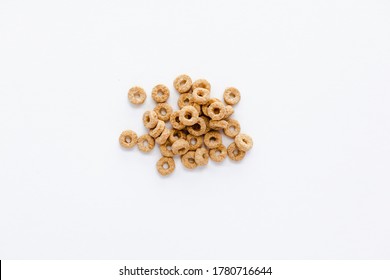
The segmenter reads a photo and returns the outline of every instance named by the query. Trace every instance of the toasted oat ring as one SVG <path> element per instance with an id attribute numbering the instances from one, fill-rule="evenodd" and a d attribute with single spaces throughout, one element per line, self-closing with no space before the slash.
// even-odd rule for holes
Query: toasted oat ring
<path id="1" fill-rule="evenodd" d="M 187 136 L 184 131 L 180 130 L 178 130 L 174 129 L 173 131 L 172 129 L 170 136 L 169 135 L 169 140 L 172 144 L 178 140 L 181 139 L 186 139 Z"/>
<path id="2" fill-rule="evenodd" d="M 245 134 L 238 134 L 235 138 L 235 140 L 234 140 L 237 147 L 239 149 L 242 151 L 246 152 L 250 150 L 253 146 L 253 141 L 251 137 L 249 135 Z"/>
<path id="3" fill-rule="evenodd" d="M 210 120 L 207 116 L 202 116 L 199 118 L 202 118 L 205 122 L 206 126 L 206 130 L 204 134 L 205 134 L 211 130 L 209 129 L 211 129 L 209 124 Z"/>
<path id="4" fill-rule="evenodd" d="M 181 157 L 182 164 L 187 168 L 189 169 L 193 169 L 197 167 L 197 165 L 195 161 L 195 151 L 189 151 Z"/>
<path id="5" fill-rule="evenodd" d="M 173 154 L 178 155 L 182 155 L 186 153 L 189 149 L 189 144 L 186 140 L 182 139 L 180 139 L 176 141 L 172 144 L 172 150 Z"/>
<path id="6" fill-rule="evenodd" d="M 226 113 L 226 109 L 224 104 L 221 102 L 214 102 L 210 104 L 208 108 L 208 116 L 213 120 L 219 120 L 223 119 Z"/>
<path id="7" fill-rule="evenodd" d="M 217 98 L 212 98 L 210 99 L 209 99 L 207 103 L 203 105 L 202 106 L 202 111 L 205 116 L 208 116 L 208 109 L 209 105 L 215 102 L 222 102 Z"/>
<path id="8" fill-rule="evenodd" d="M 240 100 L 240 93 L 237 88 L 232 87 L 228 87 L 224 92 L 223 96 L 226 103 L 226 104 L 230 105 L 234 105 L 238 103 Z"/>
<path id="9" fill-rule="evenodd" d="M 203 166 L 208 164 L 208 161 L 209 157 L 207 149 L 203 148 L 198 148 L 195 152 L 195 162 L 196 162 L 198 166 Z"/>
<path id="10" fill-rule="evenodd" d="M 195 90 L 197 88 L 203 88 L 208 90 L 209 92 L 211 88 L 211 87 L 210 83 L 207 80 L 203 79 L 199 79 L 195 81 L 192 84 L 192 89 Z"/>
<path id="11" fill-rule="evenodd" d="M 172 144 L 168 139 L 164 144 L 160 145 L 159 149 L 160 149 L 161 154 L 165 157 L 173 157 L 174 155 L 172 151 Z"/>
<path id="12" fill-rule="evenodd" d="M 180 95 L 177 102 L 178 106 L 180 109 L 184 107 L 185 106 L 191 105 L 193 97 L 191 93 L 185 93 Z"/>
<path id="13" fill-rule="evenodd" d="M 210 98 L 210 94 L 209 90 L 202 88 L 197 88 L 193 90 L 192 94 L 193 98 L 193 102 L 197 103 L 202 105 L 207 103 Z"/>
<path id="14" fill-rule="evenodd" d="M 210 149 L 209 152 L 210 159 L 216 162 L 221 162 L 225 159 L 227 155 L 227 151 L 226 147 L 222 144 L 221 145 L 213 149 Z"/>
<path id="15" fill-rule="evenodd" d="M 227 105 L 226 107 L 225 105 L 226 112 L 224 118 L 226 119 L 228 118 L 234 113 L 234 109 L 231 105 Z"/>
<path id="16" fill-rule="evenodd" d="M 180 120 L 179 115 L 180 111 L 176 111 L 172 113 L 170 117 L 170 122 L 173 128 L 179 130 L 181 130 L 185 128 L 185 125 L 180 122 Z"/>
<path id="17" fill-rule="evenodd" d="M 197 110 L 192 106 L 184 106 L 180 111 L 179 116 L 180 122 L 185 125 L 188 126 L 194 125 L 197 122 L 199 114 Z"/>
<path id="18" fill-rule="evenodd" d="M 189 134 L 187 136 L 187 141 L 189 144 L 189 150 L 195 150 L 202 146 L 203 142 L 203 137 L 199 136 L 196 136 Z"/>
<path id="19" fill-rule="evenodd" d="M 216 148 L 222 144 L 222 136 L 219 132 L 215 131 L 211 131 L 204 135 L 204 144 L 210 149 Z"/>
<path id="20" fill-rule="evenodd" d="M 174 171 L 175 167 L 175 163 L 173 158 L 169 157 L 161 157 L 156 164 L 157 169 L 159 173 L 163 176 L 169 175 L 170 174 Z"/>
<path id="21" fill-rule="evenodd" d="M 217 120 L 219 121 L 214 120 L 210 120 L 209 124 L 211 129 L 217 130 L 224 129 L 227 127 L 228 123 L 226 120 Z"/>
<path id="22" fill-rule="evenodd" d="M 167 101 L 170 95 L 170 93 L 169 89 L 165 85 L 159 84 L 152 89 L 152 96 L 153 100 L 159 103 L 162 103 Z"/>
<path id="23" fill-rule="evenodd" d="M 149 152 L 153 149 L 155 145 L 155 141 L 150 135 L 146 134 L 144 134 L 138 138 L 137 144 L 140 151 L 145 152 Z"/>
<path id="24" fill-rule="evenodd" d="M 233 161 L 238 161 L 242 160 L 245 156 L 246 152 L 239 149 L 235 143 L 236 142 L 232 142 L 228 147 L 227 149 L 227 153 L 230 159 L 235 160 Z"/>
<path id="25" fill-rule="evenodd" d="M 231 138 L 233 138 L 239 134 L 240 132 L 240 125 L 238 121 L 233 119 L 229 119 L 227 120 L 228 124 L 227 126 L 224 130 L 225 135 Z"/>
<path id="26" fill-rule="evenodd" d="M 127 130 L 122 132 L 119 138 L 119 142 L 122 147 L 127 148 L 131 148 L 136 145 L 137 141 L 137 135 L 134 131 L 130 130 Z"/>
<path id="27" fill-rule="evenodd" d="M 192 82 L 191 78 L 187 75 L 184 74 L 179 76 L 174 80 L 173 84 L 176 90 L 180 93 L 184 93 L 188 92 L 191 88 L 192 84 Z"/>
<path id="28" fill-rule="evenodd" d="M 199 115 L 202 113 L 201 106 L 200 104 L 194 103 L 193 101 L 188 105 L 192 106 L 198 111 Z"/>
<path id="29" fill-rule="evenodd" d="M 187 127 L 188 132 L 192 135 L 196 136 L 200 136 L 205 134 L 207 129 L 206 124 L 206 123 L 203 118 L 198 118 L 197 122 L 193 125 L 189 127 Z"/>
<path id="30" fill-rule="evenodd" d="M 152 111 L 146 111 L 143 115 L 143 122 L 145 127 L 149 129 L 156 127 L 158 120 L 158 118 L 156 112 Z"/>
<path id="31" fill-rule="evenodd" d="M 171 130 L 168 128 L 166 126 L 160 136 L 156 138 L 155 142 L 160 145 L 164 144 L 168 139 L 171 133 Z"/>
<path id="32" fill-rule="evenodd" d="M 156 112 L 158 119 L 162 120 L 163 121 L 167 121 L 169 120 L 173 110 L 172 111 L 172 107 L 167 103 L 159 103 L 154 109 L 155 113 Z"/>
<path id="33" fill-rule="evenodd" d="M 165 128 L 165 122 L 161 120 L 158 120 L 158 122 L 155 128 L 150 130 L 149 133 L 149 135 L 153 137 L 154 138 L 155 138 L 159 137 Z"/>
<path id="34" fill-rule="evenodd" d="M 143 88 L 136 86 L 131 88 L 130 88 L 128 92 L 128 98 L 132 104 L 136 104 L 136 105 L 144 103 L 144 102 L 146 98 L 146 94 Z"/>

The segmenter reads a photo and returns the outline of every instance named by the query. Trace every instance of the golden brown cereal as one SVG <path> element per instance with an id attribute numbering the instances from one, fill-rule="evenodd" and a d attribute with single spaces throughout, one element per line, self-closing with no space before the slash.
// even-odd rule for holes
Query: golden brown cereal
<path id="1" fill-rule="evenodd" d="M 195 124 L 189 127 L 187 127 L 188 132 L 193 135 L 196 136 L 200 136 L 205 134 L 207 129 L 205 120 L 201 117 L 200 117 Z"/>
<path id="2" fill-rule="evenodd" d="M 167 121 L 169 120 L 173 110 L 172 111 L 172 107 L 167 103 L 159 103 L 154 109 L 155 113 L 156 112 L 158 119 L 162 120 L 163 121 Z"/>
<path id="3" fill-rule="evenodd" d="M 237 88 L 232 87 L 228 87 L 224 92 L 223 96 L 226 103 L 226 104 L 230 105 L 234 105 L 238 103 L 240 100 L 240 93 Z"/>
<path id="4" fill-rule="evenodd" d="M 158 118 L 156 112 L 152 111 L 146 111 L 143 115 L 143 122 L 145 127 L 151 129 L 156 127 L 158 120 Z"/>
<path id="5" fill-rule="evenodd" d="M 119 138 L 119 142 L 122 147 L 127 148 L 132 148 L 137 142 L 137 135 L 134 131 L 130 130 L 127 130 L 122 132 Z"/>
<path id="6" fill-rule="evenodd" d="M 172 146 L 172 152 L 176 155 L 182 155 L 186 153 L 189 149 L 189 144 L 186 140 L 182 139 L 179 139 L 173 143 Z"/>
<path id="7" fill-rule="evenodd" d="M 195 150 L 202 146 L 203 142 L 203 137 L 199 136 L 196 136 L 189 134 L 187 136 L 187 141 L 189 144 L 189 150 Z"/>
<path id="8" fill-rule="evenodd" d="M 230 105 L 226 105 L 228 106 L 225 106 L 226 111 L 225 116 L 224 118 L 226 119 L 230 117 L 234 112 L 234 108 Z"/>
<path id="9" fill-rule="evenodd" d="M 191 88 L 192 84 L 192 82 L 191 78 L 187 75 L 184 74 L 179 76 L 175 79 L 173 84 L 176 90 L 180 93 L 184 93 L 188 92 Z"/>
<path id="10" fill-rule="evenodd" d="M 208 108 L 208 116 L 213 120 L 219 120 L 223 119 L 226 113 L 226 109 L 224 104 L 221 102 L 214 102 L 210 104 Z"/>
<path id="11" fill-rule="evenodd" d="M 198 148 L 195 152 L 195 162 L 196 162 L 198 166 L 203 166 L 208 164 L 208 161 L 209 157 L 207 149 L 203 148 Z"/>
<path id="12" fill-rule="evenodd" d="M 195 161 L 195 151 L 189 151 L 181 157 L 182 164 L 187 168 L 189 169 L 193 169 L 197 167 L 197 165 Z"/>
<path id="13" fill-rule="evenodd" d="M 204 140 L 204 144 L 210 149 L 216 148 L 222 144 L 222 137 L 220 133 L 216 131 L 211 131 L 206 134 L 205 133 Z"/>
<path id="14" fill-rule="evenodd" d="M 156 138 L 155 142 L 160 145 L 164 144 L 168 139 L 171 133 L 171 130 L 168 128 L 166 126 L 160 136 Z"/>
<path id="15" fill-rule="evenodd" d="M 161 157 L 156 164 L 157 169 L 160 174 L 164 176 L 171 174 L 174 171 L 175 167 L 175 163 L 173 158 L 169 157 Z"/>
<path id="16" fill-rule="evenodd" d="M 159 149 L 160 149 L 161 154 L 165 157 L 173 157 L 174 155 L 172 151 L 172 144 L 168 139 L 164 144 L 160 145 Z"/>
<path id="17" fill-rule="evenodd" d="M 233 119 L 227 119 L 228 125 L 224 130 L 225 135 L 229 137 L 233 138 L 239 134 L 240 132 L 240 125 L 238 121 Z"/>
<path id="18" fill-rule="evenodd" d="M 149 135 L 153 137 L 154 138 L 155 138 L 159 137 L 165 128 L 165 124 L 164 121 L 160 120 L 158 120 L 158 122 L 155 128 L 150 130 L 149 133 Z"/>
<path id="19" fill-rule="evenodd" d="M 178 101 L 177 103 L 180 109 L 191 104 L 192 102 L 193 97 L 191 93 L 184 93 L 179 96 Z"/>
<path id="20" fill-rule="evenodd" d="M 193 102 L 203 105 L 203 104 L 207 104 L 207 103 L 210 98 L 210 94 L 209 90 L 202 88 L 197 88 L 193 90 L 192 94 L 193 98 Z"/>
<path id="21" fill-rule="evenodd" d="M 226 120 L 217 120 L 219 121 L 214 120 L 210 120 L 209 124 L 211 129 L 217 130 L 224 129 L 227 127 L 228 123 Z"/>
<path id="22" fill-rule="evenodd" d="M 199 79 L 195 81 L 192 84 L 192 88 L 193 90 L 197 88 L 203 88 L 208 90 L 209 92 L 211 88 L 211 87 L 210 83 L 207 80 L 203 79 Z"/>
<path id="23" fill-rule="evenodd" d="M 205 116 L 201 116 L 201 117 L 205 122 L 206 126 L 206 130 L 204 134 L 205 134 L 211 130 L 209 129 L 211 129 L 209 124 L 210 120 L 209 117 Z"/>
<path id="24" fill-rule="evenodd" d="M 209 154 L 210 158 L 214 161 L 217 162 L 221 162 L 225 159 L 227 155 L 227 151 L 226 147 L 222 144 L 221 145 L 213 149 L 210 149 Z"/>
<path id="25" fill-rule="evenodd" d="M 156 102 L 161 103 L 165 102 L 168 100 L 170 93 L 169 89 L 164 85 L 160 84 L 156 86 L 155 86 L 152 91 L 152 97 Z"/>
<path id="26" fill-rule="evenodd" d="M 176 111 L 172 113 L 170 117 L 170 122 L 173 128 L 177 130 L 181 130 L 185 128 L 185 125 L 180 122 L 180 120 L 179 115 L 180 111 Z"/>
<path id="27" fill-rule="evenodd" d="M 191 103 L 188 105 L 193 106 L 198 112 L 200 116 L 201 112 L 202 114 L 201 105 L 198 104 L 193 102 L 189 102 Z"/>
<path id="28" fill-rule="evenodd" d="M 242 160 L 245 156 L 246 152 L 239 149 L 238 148 L 235 143 L 236 142 L 232 142 L 228 147 L 227 149 L 227 153 L 230 159 L 235 160 L 233 161 L 238 161 Z"/>
<path id="29" fill-rule="evenodd" d="M 180 122 L 185 125 L 188 126 L 190 126 L 196 123 L 198 119 L 199 114 L 197 110 L 192 106 L 184 106 L 180 111 L 179 116 Z"/>
<path id="30" fill-rule="evenodd" d="M 251 137 L 249 135 L 245 134 L 238 134 L 235 138 L 235 143 L 237 147 L 237 148 L 245 152 L 249 151 L 253 146 L 253 141 Z"/>
<path id="31" fill-rule="evenodd" d="M 175 130 L 172 130 L 170 135 L 169 138 L 170 142 L 173 143 L 180 139 L 186 139 L 187 135 L 186 134 L 183 130 L 179 130 L 173 129 Z"/>
<path id="32" fill-rule="evenodd" d="M 146 98 L 146 94 L 144 90 L 140 87 L 136 86 L 131 88 L 130 88 L 128 92 L 128 98 L 132 104 L 136 104 L 136 105 L 144 103 L 144 102 Z"/>
<path id="33" fill-rule="evenodd" d="M 153 149 L 155 145 L 155 141 L 154 140 L 150 135 L 146 134 L 144 134 L 138 138 L 137 144 L 140 151 L 145 152 L 149 152 Z"/>

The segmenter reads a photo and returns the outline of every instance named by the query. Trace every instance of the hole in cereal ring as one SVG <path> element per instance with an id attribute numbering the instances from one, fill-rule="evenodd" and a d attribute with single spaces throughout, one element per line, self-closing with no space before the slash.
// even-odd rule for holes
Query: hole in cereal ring
<path id="1" fill-rule="evenodd" d="M 186 80 L 182 79 L 184 80 L 181 80 L 179 84 L 182 86 L 186 84 Z"/>
<path id="2" fill-rule="evenodd" d="M 183 101 L 184 105 L 189 105 L 190 101 L 190 99 L 189 98 L 185 98 Z"/>
<path id="3" fill-rule="evenodd" d="M 184 153 L 185 152 L 185 148 L 181 148 L 177 151 L 180 153 Z"/>
<path id="4" fill-rule="evenodd" d="M 214 114 L 219 114 L 220 113 L 220 109 L 218 108 L 214 108 L 213 110 Z"/>
<path id="5" fill-rule="evenodd" d="M 232 132 L 234 132 L 236 130 L 234 126 L 229 126 L 229 130 Z"/>
<path id="6" fill-rule="evenodd" d="M 193 164 L 194 162 L 195 164 L 195 162 L 194 158 L 189 158 L 188 161 Z"/>
<path id="7" fill-rule="evenodd" d="M 193 137 L 190 141 L 191 146 L 192 145 L 195 145 L 197 142 Z"/>
<path id="8" fill-rule="evenodd" d="M 234 155 L 238 155 L 239 153 L 239 152 L 236 148 L 233 152 Z"/>
<path id="9" fill-rule="evenodd" d="M 167 112 L 165 108 L 161 108 L 160 110 L 160 114 L 163 116 L 164 116 L 168 113 Z"/>
<path id="10" fill-rule="evenodd" d="M 188 113 L 186 113 L 185 116 L 186 119 L 191 119 L 192 117 L 192 115 Z"/>
<path id="11" fill-rule="evenodd" d="M 148 114 L 145 118 L 146 122 L 150 122 L 150 116 Z"/>
<path id="12" fill-rule="evenodd" d="M 168 169 L 169 168 L 169 164 L 167 163 L 165 163 L 161 166 L 165 169 Z"/>
<path id="13" fill-rule="evenodd" d="M 195 131 L 200 131 L 201 129 L 201 127 L 199 123 L 195 123 L 192 127 Z"/>
<path id="14" fill-rule="evenodd" d="M 221 150 L 217 149 L 215 151 L 215 155 L 218 156 L 222 155 L 221 154 Z"/>
<path id="15" fill-rule="evenodd" d="M 167 150 L 172 151 L 172 146 L 170 145 L 168 145 L 166 146 Z"/>
<path id="16" fill-rule="evenodd" d="M 231 92 L 229 95 L 230 98 L 235 98 L 236 97 L 234 93 Z"/>
<path id="17" fill-rule="evenodd" d="M 157 94 L 158 97 L 162 97 L 162 95 L 163 95 L 161 91 L 158 91 Z"/>
<path id="18" fill-rule="evenodd" d="M 143 145 L 144 147 L 148 147 L 149 144 L 147 140 L 145 140 L 144 142 L 143 140 Z"/>
<path id="19" fill-rule="evenodd" d="M 125 141 L 128 143 L 132 142 L 131 141 L 131 138 L 129 137 L 125 137 Z"/>
<path id="20" fill-rule="evenodd" d="M 215 142 L 216 140 L 216 138 L 214 137 L 210 137 L 209 141 L 210 139 L 210 142 Z"/>
<path id="21" fill-rule="evenodd" d="M 138 93 L 134 93 L 134 97 L 138 99 L 139 97 L 140 99 L 140 94 Z"/>

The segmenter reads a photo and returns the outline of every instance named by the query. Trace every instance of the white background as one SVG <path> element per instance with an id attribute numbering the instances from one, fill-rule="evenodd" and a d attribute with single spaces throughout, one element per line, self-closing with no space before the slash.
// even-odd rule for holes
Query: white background
<path id="1" fill-rule="evenodd" d="M 390 3 L 386 1 L 71 1 L 19 1 L 1 0 L 0 6 L 0 258 L 155 259 L 372 259 L 390 258 L 390 202 Z M 158 83 L 172 84 L 173 79 L 180 73 L 188 73 L 193 79 L 206 78 L 212 83 L 212 96 L 221 97 L 225 87 L 233 85 L 240 89 L 242 97 L 234 115 L 241 123 L 242 131 L 251 134 L 256 144 L 241 163 L 235 164 L 229 160 L 194 171 L 183 170 L 179 160 L 174 174 L 167 178 L 160 177 L 154 168 L 160 153 L 143 154 L 135 149 L 129 151 L 119 148 L 118 137 L 122 130 L 129 129 L 145 134 L 140 117 L 145 110 L 153 108 L 149 91 Z M 149 93 L 148 102 L 138 108 L 127 102 L 127 90 L 134 85 L 140 85 Z M 170 103 L 176 103 L 177 94 L 172 90 Z"/>

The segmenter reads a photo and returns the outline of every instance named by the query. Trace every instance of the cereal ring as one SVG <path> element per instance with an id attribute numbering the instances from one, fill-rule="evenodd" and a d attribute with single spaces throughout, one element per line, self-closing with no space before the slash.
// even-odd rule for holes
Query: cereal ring
<path id="1" fill-rule="evenodd" d="M 228 123 L 226 120 L 217 120 L 219 121 L 214 120 L 210 120 L 209 124 L 211 129 L 217 130 L 224 129 L 227 127 Z"/>
<path id="2" fill-rule="evenodd" d="M 128 98 L 132 104 L 136 104 L 136 105 L 144 103 L 144 102 L 146 98 L 146 94 L 143 88 L 136 86 L 131 88 L 130 88 L 128 92 Z"/>
<path id="3" fill-rule="evenodd" d="M 222 135 L 218 132 L 216 131 L 212 131 L 205 134 L 204 139 L 204 143 L 208 148 L 213 149 L 221 145 L 222 143 Z"/>
<path id="4" fill-rule="evenodd" d="M 187 136 L 183 130 L 172 130 L 170 135 L 169 138 L 169 139 L 172 144 L 178 140 L 181 139 L 186 139 Z"/>
<path id="5" fill-rule="evenodd" d="M 199 79 L 195 81 L 192 84 L 192 89 L 195 90 L 197 88 L 203 88 L 208 90 L 209 92 L 211 88 L 211 87 L 210 83 L 207 80 L 203 79 Z"/>
<path id="6" fill-rule="evenodd" d="M 245 152 L 249 151 L 253 146 L 253 141 L 251 137 L 249 135 L 245 134 L 238 134 L 235 138 L 235 140 L 234 141 L 238 149 Z"/>
<path id="7" fill-rule="evenodd" d="M 230 105 L 234 105 L 238 103 L 240 100 L 240 93 L 237 88 L 232 87 L 228 87 L 224 92 L 223 96 L 226 103 L 226 104 Z"/>
<path id="8" fill-rule="evenodd" d="M 159 173 L 163 176 L 169 175 L 170 174 L 174 171 L 175 167 L 175 163 L 173 158 L 169 157 L 161 157 L 156 164 L 157 169 Z"/>
<path id="9" fill-rule="evenodd" d="M 169 120 L 173 110 L 172 111 L 172 107 L 167 103 L 159 103 L 154 109 L 155 113 L 156 112 L 158 119 L 162 120 L 163 121 L 167 121 Z"/>
<path id="10" fill-rule="evenodd" d="M 137 135 L 134 131 L 130 130 L 127 130 L 122 132 L 119 138 L 119 142 L 122 147 L 127 148 L 132 148 L 137 142 Z"/>
<path id="11" fill-rule="evenodd" d="M 198 119 L 199 114 L 197 110 L 192 106 L 184 106 L 180 111 L 179 116 L 180 122 L 185 125 L 188 126 L 190 126 L 196 123 Z"/>
<path id="12" fill-rule="evenodd" d="M 199 136 L 196 136 L 189 134 L 187 136 L 187 141 L 189 144 L 189 150 L 195 150 L 202 146 L 203 142 L 203 137 Z"/>
<path id="13" fill-rule="evenodd" d="M 179 96 L 178 101 L 177 103 L 180 109 L 184 107 L 185 106 L 191 105 L 189 104 L 192 103 L 193 96 L 191 95 L 193 94 L 188 93 L 184 93 Z"/>
<path id="14" fill-rule="evenodd" d="M 149 152 L 153 149 L 155 145 L 155 141 L 154 140 L 150 135 L 146 134 L 144 134 L 138 138 L 137 144 L 140 151 L 145 152 Z"/>
<path id="15" fill-rule="evenodd" d="M 154 138 L 158 138 L 156 137 L 160 136 L 163 131 L 165 127 L 165 125 L 164 121 L 160 120 L 158 120 L 158 122 L 155 128 L 150 130 L 148 134 Z"/>
<path id="16" fill-rule="evenodd" d="M 189 105 L 194 107 L 198 112 L 199 115 L 202 113 L 201 106 L 200 104 L 194 103 L 192 100 Z"/>
<path id="17" fill-rule="evenodd" d="M 164 144 L 168 139 L 171 133 L 171 130 L 168 128 L 166 126 L 160 136 L 156 138 L 155 142 L 160 145 Z"/>
<path id="18" fill-rule="evenodd" d="M 193 135 L 196 136 L 200 136 L 205 134 L 206 132 L 207 126 L 206 128 L 206 123 L 204 119 L 200 117 L 195 124 L 187 128 L 188 132 Z"/>
<path id="19" fill-rule="evenodd" d="M 208 116 L 213 120 L 219 120 L 223 119 L 226 113 L 225 105 L 221 102 L 214 102 L 210 104 L 208 108 Z"/>
<path id="20" fill-rule="evenodd" d="M 238 148 L 235 143 L 236 142 L 232 142 L 228 147 L 227 149 L 227 153 L 230 159 L 235 160 L 233 161 L 238 161 L 242 160 L 245 156 L 246 152 L 239 149 Z"/>
<path id="21" fill-rule="evenodd" d="M 209 153 L 210 159 L 216 162 L 221 162 L 225 159 L 227 155 L 227 151 L 226 147 L 222 144 L 221 145 L 213 149 L 210 149 Z"/>
<path id="22" fill-rule="evenodd" d="M 191 88 L 192 84 L 192 82 L 191 78 L 187 75 L 184 74 L 179 76 L 174 80 L 173 84 L 176 90 L 180 93 L 184 93 L 188 92 Z"/>
<path id="23" fill-rule="evenodd" d="M 195 152 L 195 161 L 198 166 L 203 166 L 208 164 L 208 161 L 209 157 L 207 149 L 203 148 L 198 148 Z"/>
<path id="24" fill-rule="evenodd" d="M 226 119 L 228 118 L 234 113 L 234 109 L 231 105 L 227 105 L 226 107 L 225 105 L 226 112 L 224 118 Z"/>
<path id="25" fill-rule="evenodd" d="M 169 90 L 165 85 L 159 84 L 152 89 L 152 99 L 158 103 L 162 103 L 167 101 L 170 95 L 170 91 Z"/>
<path id="26" fill-rule="evenodd" d="M 197 167 L 197 165 L 195 161 L 195 151 L 189 151 L 181 157 L 182 164 L 187 168 L 189 169 L 193 169 Z"/>
<path id="27" fill-rule="evenodd" d="M 172 144 L 168 139 L 164 144 L 160 145 L 159 149 L 160 149 L 161 154 L 165 157 L 173 157 L 174 155 L 172 151 Z"/>
<path id="28" fill-rule="evenodd" d="M 172 113 L 170 117 L 170 122 L 173 128 L 179 130 L 181 130 L 185 128 L 185 125 L 180 122 L 180 120 L 179 115 L 180 111 L 176 111 Z"/>
<path id="29" fill-rule="evenodd" d="M 240 125 L 238 121 L 233 119 L 229 119 L 227 120 L 228 124 L 227 126 L 224 130 L 225 135 L 231 138 L 233 138 L 239 134 L 240 132 Z"/>
<path id="30" fill-rule="evenodd" d="M 207 104 L 207 103 L 210 98 L 210 94 L 209 90 L 202 88 L 197 88 L 193 90 L 192 94 L 193 98 L 193 102 L 203 105 L 203 104 Z"/>
<path id="31" fill-rule="evenodd" d="M 205 134 L 210 131 L 211 127 L 210 129 L 209 121 L 210 122 L 209 118 L 205 116 L 201 116 L 201 117 L 205 122 L 206 126 L 206 130 L 204 134 Z"/>
<path id="32" fill-rule="evenodd" d="M 149 129 L 155 128 L 157 124 L 158 120 L 158 118 L 156 112 L 152 111 L 146 111 L 143 115 L 143 122 L 145 127 Z"/>
<path id="33" fill-rule="evenodd" d="M 173 143 L 172 146 L 172 150 L 173 154 L 178 155 L 182 155 L 186 153 L 189 149 L 189 144 L 186 140 L 182 139 L 179 139 Z"/>

